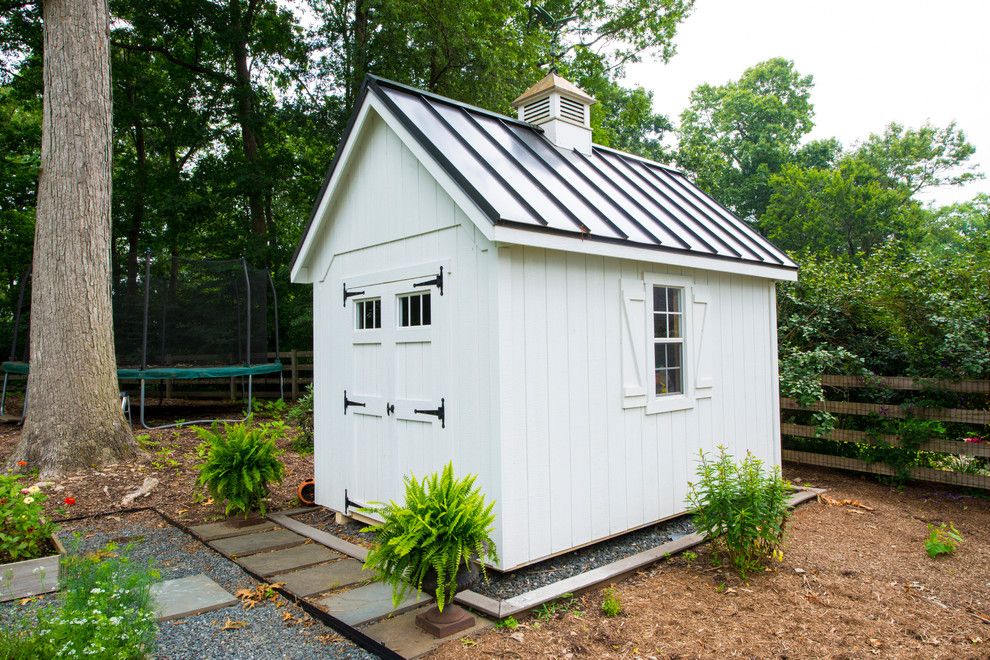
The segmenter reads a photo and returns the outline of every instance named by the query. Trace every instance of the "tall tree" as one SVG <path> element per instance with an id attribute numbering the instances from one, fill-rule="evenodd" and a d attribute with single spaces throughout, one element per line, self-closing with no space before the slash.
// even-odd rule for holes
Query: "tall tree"
<path id="1" fill-rule="evenodd" d="M 38 467 L 45 475 L 134 456 L 137 448 L 119 407 L 110 290 L 112 112 L 110 81 L 109 16 L 106 0 L 45 0 L 43 7 L 44 43 L 43 124 L 32 281 L 30 408 L 14 458 Z"/>
<path id="2" fill-rule="evenodd" d="M 789 59 L 775 58 L 758 64 L 746 70 L 740 79 L 720 86 L 702 85 L 692 91 L 690 105 L 681 115 L 680 141 L 677 159 L 680 165 L 695 175 L 698 184 L 707 191 L 717 194 L 718 198 L 743 218 L 758 219 L 768 204 L 770 196 L 769 178 L 796 157 L 801 139 L 813 128 L 813 108 L 809 98 L 813 83 L 812 77 L 800 74 Z"/>

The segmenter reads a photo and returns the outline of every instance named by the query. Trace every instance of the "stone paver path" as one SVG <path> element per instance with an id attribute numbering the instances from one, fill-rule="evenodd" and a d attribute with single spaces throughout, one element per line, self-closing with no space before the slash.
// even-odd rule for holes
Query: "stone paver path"
<path id="1" fill-rule="evenodd" d="M 370 581 L 375 577 L 362 569 L 362 563 L 344 553 L 366 555 L 366 549 L 307 526 L 289 517 L 293 512 L 274 516 L 278 523 L 269 521 L 246 525 L 232 520 L 192 527 L 190 531 L 221 553 L 231 558 L 247 570 L 273 583 L 283 583 L 286 590 L 316 606 L 343 622 L 356 628 L 407 658 L 414 658 L 433 650 L 443 642 L 490 627 L 494 623 L 478 615 L 476 628 L 443 640 L 438 640 L 418 629 L 415 624 L 415 615 L 433 602 L 426 594 L 409 593 L 397 607 L 393 606 L 391 588 L 383 583 Z M 308 534 L 321 542 L 317 543 L 297 532 Z"/>
<path id="2" fill-rule="evenodd" d="M 205 574 L 200 573 L 192 576 L 162 581 L 151 586 L 151 593 L 155 603 L 157 618 L 161 621 L 170 620 L 203 613 L 237 604 L 238 600 Z"/>

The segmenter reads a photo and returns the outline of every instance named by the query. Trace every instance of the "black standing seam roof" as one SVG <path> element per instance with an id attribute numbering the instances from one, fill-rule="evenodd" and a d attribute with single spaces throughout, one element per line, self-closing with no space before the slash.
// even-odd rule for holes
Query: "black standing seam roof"
<path id="1" fill-rule="evenodd" d="M 367 77 L 340 145 L 345 144 L 366 94 L 373 93 L 495 225 L 544 232 L 584 239 L 794 270 L 797 264 L 754 229 L 692 184 L 680 170 L 595 144 L 590 155 L 557 147 L 544 137 L 542 129 L 510 117 L 501 115 L 373 76 Z M 338 161 L 335 156 L 303 236 L 304 240 Z M 299 255 L 302 240 L 293 257 L 293 267 Z"/>

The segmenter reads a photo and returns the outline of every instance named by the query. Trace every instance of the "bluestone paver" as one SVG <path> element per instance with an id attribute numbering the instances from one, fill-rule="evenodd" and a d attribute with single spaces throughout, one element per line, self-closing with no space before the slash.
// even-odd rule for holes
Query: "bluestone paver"
<path id="1" fill-rule="evenodd" d="M 238 600 L 204 573 L 152 584 L 151 593 L 155 603 L 157 618 L 161 620 L 169 620 L 203 613 L 237 604 Z"/>
<path id="2" fill-rule="evenodd" d="M 423 607 L 370 625 L 362 629 L 365 634 L 386 646 L 405 658 L 410 659 L 417 658 L 432 651 L 445 642 L 476 634 L 494 625 L 491 620 L 475 615 L 476 622 L 473 627 L 445 638 L 436 638 L 417 627 L 415 619 L 417 614 L 429 608 Z"/>
<path id="3" fill-rule="evenodd" d="M 272 582 L 283 583 L 287 589 L 297 596 L 305 597 L 325 591 L 363 582 L 369 581 L 374 578 L 374 573 L 362 570 L 362 564 L 352 559 L 346 559 L 335 562 L 319 564 L 302 569 L 276 575 L 271 578 Z"/>
<path id="4" fill-rule="evenodd" d="M 233 557 L 239 557 L 264 551 L 271 551 L 301 545 L 306 539 L 302 536 L 284 529 L 237 536 L 215 540 L 209 543 L 213 547 L 223 553 Z"/>
<path id="5" fill-rule="evenodd" d="M 373 583 L 331 595 L 319 600 L 317 604 L 334 617 L 352 626 L 356 626 L 375 621 L 384 617 L 401 613 L 431 600 L 424 594 L 410 591 L 397 607 L 393 607 L 391 586 L 381 582 Z"/>
<path id="6" fill-rule="evenodd" d="M 248 570 L 266 577 L 278 573 L 286 572 L 342 558 L 340 554 L 319 544 L 313 543 L 306 543 L 285 549 L 268 552 L 261 552 L 238 559 L 238 563 Z"/>
<path id="7" fill-rule="evenodd" d="M 237 519 L 231 519 L 218 522 L 194 526 L 189 528 L 194 535 L 205 541 L 211 541 L 219 539 L 277 529 L 278 525 L 271 521 L 265 520 L 249 525 L 241 525 Z"/>

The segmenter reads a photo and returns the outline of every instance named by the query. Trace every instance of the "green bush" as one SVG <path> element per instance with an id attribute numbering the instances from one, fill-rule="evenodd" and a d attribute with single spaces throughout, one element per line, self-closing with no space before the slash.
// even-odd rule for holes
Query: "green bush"
<path id="1" fill-rule="evenodd" d="M 44 506 L 47 496 L 36 486 L 26 486 L 18 474 L 0 474 L 0 564 L 32 559 L 55 553 L 50 546 L 50 539 L 57 526 L 44 518 Z"/>
<path id="2" fill-rule="evenodd" d="M 955 552 L 959 544 L 963 543 L 963 537 L 954 526 L 953 523 L 949 522 L 938 526 L 928 525 L 929 535 L 924 544 L 927 554 L 933 559 L 944 554 L 951 554 Z"/>
<path id="3" fill-rule="evenodd" d="M 486 503 L 483 494 L 474 486 L 475 476 L 458 479 L 454 477 L 452 464 L 448 463 L 439 475 L 435 473 L 420 481 L 413 475 L 405 478 L 405 504 L 376 504 L 363 511 L 381 517 L 383 524 L 364 529 L 376 533 L 376 544 L 366 557 L 365 568 L 379 572 L 381 580 L 391 585 L 396 606 L 409 590 L 421 591 L 424 579 L 431 568 L 436 572 L 437 582 L 435 597 L 440 610 L 452 600 L 457 590 L 457 574 L 460 567 L 470 568 L 471 559 L 498 561 L 495 544 L 490 535 L 494 519 L 492 511 L 495 502 Z M 482 576 L 487 577 L 482 563 Z"/>
<path id="4" fill-rule="evenodd" d="M 100 551 L 87 555 L 70 554 L 63 557 L 61 569 L 62 594 L 60 603 L 40 609 L 35 620 L 25 618 L 15 625 L 6 627 L 0 635 L 0 658 L 15 660 L 39 660 L 57 657 L 91 657 L 127 660 L 147 657 L 153 654 L 156 630 L 155 611 L 150 591 L 151 584 L 160 577 L 150 564 L 143 565 L 132 562 L 129 557 L 129 547 L 119 550 L 112 543 Z"/>
<path id="5" fill-rule="evenodd" d="M 268 495 L 270 485 L 280 483 L 284 477 L 284 466 L 279 457 L 279 451 L 268 428 L 254 426 L 248 421 L 243 423 L 224 424 L 221 433 L 216 427 L 209 429 L 199 427 L 195 429 L 200 438 L 209 445 L 205 460 L 199 467 L 198 483 L 206 488 L 215 501 L 224 501 L 227 516 L 234 512 L 246 515 L 258 510 L 263 516 L 266 510 L 265 500 Z"/>
<path id="6" fill-rule="evenodd" d="M 306 389 L 306 393 L 298 399 L 294 405 L 289 409 L 286 420 L 298 427 L 300 433 L 293 439 L 292 449 L 300 453 L 312 453 L 314 444 L 314 396 L 313 385 L 309 384 Z"/>
<path id="7" fill-rule="evenodd" d="M 716 558 L 721 559 L 722 554 L 742 577 L 761 568 L 771 558 L 782 559 L 784 524 L 789 514 L 786 498 L 791 486 L 781 478 L 779 468 L 766 470 L 762 462 L 748 452 L 744 460 L 737 464 L 720 444 L 717 457 L 713 460 L 701 451 L 697 470 L 698 482 L 691 484 L 687 499 L 692 511 L 695 528 L 711 539 Z"/>
<path id="8" fill-rule="evenodd" d="M 616 591 L 613 587 L 607 587 L 603 593 L 604 597 L 600 607 L 603 615 L 610 618 L 618 616 L 623 612 L 620 599 Z"/>

